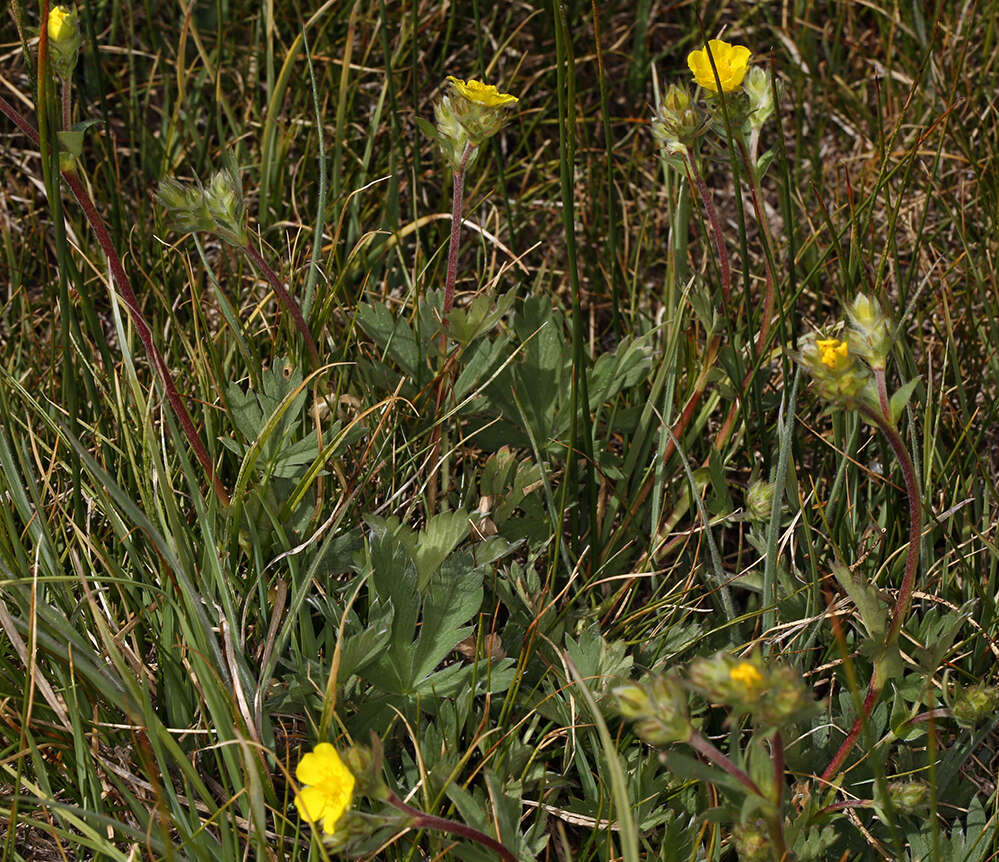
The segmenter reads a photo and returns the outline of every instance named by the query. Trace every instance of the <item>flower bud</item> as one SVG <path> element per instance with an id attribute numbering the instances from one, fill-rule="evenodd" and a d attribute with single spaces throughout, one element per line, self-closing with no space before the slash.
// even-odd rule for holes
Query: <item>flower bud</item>
<path id="1" fill-rule="evenodd" d="M 636 719 L 649 714 L 652 710 L 651 699 L 643 687 L 637 684 L 630 684 L 614 688 L 612 692 L 617 701 L 617 708 L 625 718 Z"/>
<path id="2" fill-rule="evenodd" d="M 774 483 L 757 480 L 751 484 L 747 490 L 745 498 L 745 505 L 750 517 L 756 521 L 765 522 L 770 519 L 775 488 Z"/>
<path id="3" fill-rule="evenodd" d="M 474 159 L 477 153 L 476 147 L 472 146 L 467 132 L 461 124 L 455 111 L 450 96 L 445 95 L 434 107 L 436 123 L 441 151 L 445 159 L 451 166 L 453 170 L 460 170 L 466 168 Z"/>
<path id="4" fill-rule="evenodd" d="M 164 178 L 159 184 L 156 196 L 158 201 L 168 214 L 174 229 L 180 233 L 197 232 L 211 232 L 215 224 L 205 203 L 203 191 L 199 188 L 187 186 L 172 178 Z"/>
<path id="5" fill-rule="evenodd" d="M 215 224 L 214 233 L 231 245 L 244 246 L 248 241 L 245 222 L 245 205 L 242 192 L 242 185 L 234 169 L 227 167 L 217 171 L 205 193 L 205 202 Z"/>
<path id="6" fill-rule="evenodd" d="M 245 246 L 248 241 L 245 223 L 245 208 L 240 181 L 233 168 L 227 166 L 214 175 L 207 189 L 199 186 L 187 186 L 170 177 L 160 181 L 156 198 L 167 211 L 174 229 L 181 233 L 192 232 L 206 232 L 214 234 L 230 245 Z"/>
<path id="7" fill-rule="evenodd" d="M 766 824 L 761 818 L 746 824 L 737 824 L 733 829 L 733 842 L 736 848 L 740 862 L 769 862 L 773 857 L 771 844 Z"/>
<path id="8" fill-rule="evenodd" d="M 851 343 L 856 353 L 861 356 L 875 369 L 884 369 L 891 344 L 891 333 L 888 318 L 883 312 L 877 300 L 860 293 L 846 309 L 852 328 L 852 336 Z"/>
<path id="9" fill-rule="evenodd" d="M 770 76 L 764 69 L 758 66 L 750 68 L 743 83 L 743 89 L 749 99 L 749 120 L 754 128 L 760 129 L 774 111 L 773 95 Z"/>
<path id="10" fill-rule="evenodd" d="M 343 754 L 343 761 L 354 776 L 356 781 L 356 792 L 361 795 L 377 799 L 384 799 L 387 795 L 387 790 L 381 775 L 381 761 L 380 752 L 376 753 L 369 747 L 358 745 L 353 745 Z"/>
<path id="11" fill-rule="evenodd" d="M 957 692 L 953 697 L 950 705 L 952 716 L 963 729 L 974 730 L 985 718 L 993 716 L 999 704 L 999 690 L 984 683 L 980 683 L 966 688 L 959 688 Z"/>
<path id="12" fill-rule="evenodd" d="M 618 708 L 625 717 L 636 721 L 635 732 L 643 740 L 654 745 L 661 745 L 688 740 L 692 734 L 686 694 L 678 681 L 671 677 L 656 676 L 651 678 L 647 684 L 629 684 L 615 688 L 612 693 L 617 700 Z"/>
<path id="13" fill-rule="evenodd" d="M 684 154 L 704 129 L 705 123 L 698 109 L 691 105 L 691 98 L 686 88 L 672 84 L 667 90 L 652 120 L 651 129 L 654 136 L 670 154 Z"/>
<path id="14" fill-rule="evenodd" d="M 929 799 L 929 785 L 923 781 L 896 781 L 888 784 L 888 793 L 894 807 L 902 813 L 909 814 L 916 813 L 927 806 Z"/>
<path id="15" fill-rule="evenodd" d="M 70 78 L 76 65 L 82 37 L 80 33 L 76 11 L 62 5 L 56 5 L 50 9 L 47 24 L 49 54 L 52 67 L 58 76 L 65 80 Z"/>

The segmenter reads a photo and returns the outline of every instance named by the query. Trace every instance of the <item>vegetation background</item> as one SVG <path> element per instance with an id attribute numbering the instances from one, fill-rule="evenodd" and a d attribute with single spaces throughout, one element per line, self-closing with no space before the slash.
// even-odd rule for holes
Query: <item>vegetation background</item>
<path id="1" fill-rule="evenodd" d="M 994 679 L 999 449 L 999 123 L 999 3 L 981 2 L 521 2 L 150 2 L 87 0 L 78 7 L 84 39 L 72 89 L 74 120 L 96 120 L 86 133 L 80 170 L 231 503 L 220 502 L 161 393 L 157 370 L 109 276 L 107 261 L 73 196 L 48 194 L 38 147 L 4 118 L 0 151 L 0 859 L 324 859 L 292 804 L 294 763 L 318 741 L 384 741 L 386 781 L 415 805 L 485 830 L 525 859 L 734 859 L 736 826 L 754 822 L 717 769 L 639 741 L 614 709 L 613 684 L 756 645 L 803 676 L 822 708 L 787 743 L 787 819 L 809 817 L 798 858 L 990 859 L 996 851 L 996 714 L 964 727 L 950 713 L 962 687 Z M 816 782 L 855 717 L 873 661 L 858 608 L 830 574 L 837 560 L 890 599 L 900 583 L 908 521 L 901 476 L 883 437 L 852 414 L 826 411 L 792 361 L 797 336 L 828 324 L 859 290 L 878 298 L 896 326 L 891 387 L 917 380 L 899 426 L 916 462 L 925 516 L 916 600 L 901 641 L 904 663 L 882 697 L 837 789 Z M 723 137 L 709 132 L 698 156 L 733 263 L 733 302 L 720 303 L 719 259 L 688 177 L 665 162 L 648 127 L 658 88 L 689 81 L 685 55 L 722 31 L 778 77 L 781 101 L 762 138 L 774 155 L 757 218 Z M 440 355 L 439 320 L 450 224 L 451 174 L 417 119 L 431 120 L 447 74 L 495 82 L 521 100 L 469 172 L 451 358 Z M 324 364 L 317 370 L 268 282 L 237 252 L 208 235 L 175 233 L 152 197 L 161 177 L 207 181 L 229 156 L 238 167 L 254 242 L 302 307 Z M 15 0 L 1 30 L 0 95 L 37 125 L 33 46 L 22 52 L 40 10 Z M 367 851 L 389 859 L 490 857 L 440 833 L 388 831 Z M 747 724 L 700 701 L 694 711 L 702 732 L 735 757 Z M 756 352 L 767 258 L 776 272 L 777 313 L 765 344 Z M 885 804 L 885 782 L 926 779 L 924 808 Z M 746 508 L 750 484 L 786 479 L 763 514 Z M 856 803 L 818 813 L 810 799 Z"/>

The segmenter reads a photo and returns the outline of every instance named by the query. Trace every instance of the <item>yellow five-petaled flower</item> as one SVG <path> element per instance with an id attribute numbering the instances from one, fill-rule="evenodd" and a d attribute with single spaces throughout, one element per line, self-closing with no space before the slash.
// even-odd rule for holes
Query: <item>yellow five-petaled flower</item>
<path id="1" fill-rule="evenodd" d="M 470 78 L 467 82 L 452 76 L 447 76 L 447 80 L 451 83 L 455 91 L 459 93 L 470 102 L 489 108 L 505 106 L 519 102 L 518 98 L 510 94 L 500 92 L 495 85 L 488 85 Z"/>
<path id="2" fill-rule="evenodd" d="M 841 370 L 849 364 L 849 343 L 835 338 L 816 340 L 816 346 L 819 351 L 820 361 L 828 368 L 833 371 Z"/>
<path id="3" fill-rule="evenodd" d="M 57 43 L 75 37 L 77 30 L 76 16 L 73 11 L 62 5 L 58 5 L 51 8 L 49 13 L 47 29 L 49 38 Z"/>
<path id="4" fill-rule="evenodd" d="M 746 74 L 751 53 L 747 47 L 728 43 L 722 40 L 712 39 L 704 49 L 692 51 L 688 56 L 687 63 L 698 84 L 709 91 L 718 93 L 718 82 L 723 92 L 731 92 L 741 85 Z M 717 72 L 717 81 L 711 63 L 712 58 Z"/>
<path id="5" fill-rule="evenodd" d="M 298 764 L 295 774 L 298 782 L 303 786 L 295 798 L 295 805 L 301 817 L 312 823 L 322 823 L 323 832 L 329 835 L 334 834 L 337 823 L 352 803 L 355 783 L 355 777 L 343 762 L 333 745 L 324 742 L 317 745 L 311 753 L 307 753 Z"/>

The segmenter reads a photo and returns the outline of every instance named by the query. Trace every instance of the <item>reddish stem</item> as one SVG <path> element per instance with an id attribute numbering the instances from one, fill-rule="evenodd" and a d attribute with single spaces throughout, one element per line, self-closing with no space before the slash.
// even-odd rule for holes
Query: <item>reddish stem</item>
<path id="1" fill-rule="evenodd" d="M 687 167 L 690 180 L 696 187 L 712 229 L 712 239 L 719 262 L 722 294 L 726 304 L 730 302 L 730 293 L 731 277 L 729 261 L 720 224 L 708 190 L 704 181 L 696 166 L 693 156 L 687 151 Z"/>
<path id="2" fill-rule="evenodd" d="M 870 680 L 868 690 L 861 711 L 833 759 L 823 772 L 821 779 L 824 784 L 828 784 L 836 774 L 855 743 L 861 732 L 864 724 L 870 715 L 879 698 L 881 690 L 876 683 L 876 673 Z"/>
<path id="3" fill-rule="evenodd" d="M 280 301 L 292 318 L 303 338 L 315 368 L 320 366 L 321 362 L 317 346 L 298 305 L 285 288 L 277 275 L 270 267 L 262 256 L 249 241 L 243 249 L 260 270 L 271 286 Z"/>
<path id="4" fill-rule="evenodd" d="M 446 327 L 447 316 L 453 305 L 454 298 L 462 216 L 464 177 L 465 168 L 474 148 L 470 142 L 466 146 L 459 163 L 453 173 L 453 192 L 451 226 L 448 260 L 442 316 Z"/>
<path id="5" fill-rule="evenodd" d="M 109 234 L 96 208 L 75 171 L 62 171 L 63 176 L 84 212 L 106 257 L 119 293 L 124 301 L 142 344 L 161 380 L 169 403 L 179 421 L 199 462 L 212 483 L 217 497 L 224 506 L 229 506 L 229 498 L 187 411 L 164 359 L 153 341 L 151 330 L 144 319 L 136 296 Z M 24 117 L 4 99 L 0 96 L 0 108 L 34 144 L 39 145 L 39 134 Z"/>
<path id="6" fill-rule="evenodd" d="M 413 819 L 413 825 L 419 828 L 431 829 L 457 835 L 476 842 L 495 851 L 507 862 L 518 862 L 517 857 L 502 844 L 490 836 L 465 824 L 425 813 L 405 803 L 393 791 L 388 791 L 387 802 Z"/>
<path id="7" fill-rule="evenodd" d="M 711 743 L 697 732 L 693 731 L 688 743 L 696 750 L 734 777 L 754 794 L 763 797 L 764 795 L 749 775 L 739 768 L 726 756 Z"/>
<path id="8" fill-rule="evenodd" d="M 914 587 L 920 552 L 921 528 L 921 505 L 914 465 L 899 433 L 887 416 L 880 415 L 870 408 L 861 407 L 860 411 L 880 428 L 885 435 L 900 464 L 905 481 L 910 517 L 908 548 L 903 579 L 892 615 L 885 643 L 890 647 L 897 638 L 909 608 Z M 827 783 L 837 772 L 858 738 L 864 723 L 869 717 L 881 693 L 881 688 L 877 683 L 877 668 L 875 668 L 861 712 L 833 759 L 822 775 L 822 780 Z"/>

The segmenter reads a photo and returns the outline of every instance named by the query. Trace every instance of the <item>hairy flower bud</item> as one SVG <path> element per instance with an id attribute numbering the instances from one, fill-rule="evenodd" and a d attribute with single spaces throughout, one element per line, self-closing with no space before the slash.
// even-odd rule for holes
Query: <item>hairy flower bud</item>
<path id="1" fill-rule="evenodd" d="M 875 369 L 884 369 L 891 344 L 891 333 L 888 319 L 877 300 L 860 293 L 846 309 L 852 330 L 851 343 L 855 352 L 863 358 Z"/>
<path id="2" fill-rule="evenodd" d="M 230 245 L 245 246 L 248 241 L 245 222 L 245 207 L 241 184 L 234 168 L 227 167 L 215 173 L 207 188 L 183 184 L 172 178 L 166 178 L 160 182 L 157 192 L 157 199 L 167 212 L 174 229 L 181 233 L 194 232 L 206 232 L 214 234 Z"/>
<path id="3" fill-rule="evenodd" d="M 732 837 L 737 851 L 740 862 L 767 862 L 773 858 L 772 847 L 765 821 L 758 819 L 746 824 L 737 824 L 733 829 Z"/>
<path id="4" fill-rule="evenodd" d="M 669 154 L 684 154 L 705 128 L 705 123 L 701 113 L 696 106 L 692 105 L 690 95 L 686 88 L 673 84 L 667 89 L 662 101 L 652 119 L 651 128 L 653 135 Z"/>
<path id="5" fill-rule="evenodd" d="M 754 128 L 760 129 L 773 113 L 774 109 L 773 95 L 770 75 L 762 67 L 754 66 L 749 70 L 743 83 L 743 89 L 749 99 L 749 120 Z"/>
<path id="6" fill-rule="evenodd" d="M 982 682 L 966 688 L 960 688 L 952 698 L 950 704 L 951 714 L 960 726 L 969 730 L 973 730 L 985 719 L 994 715 L 999 704 L 999 690 Z"/>
<path id="7" fill-rule="evenodd" d="M 52 67 L 58 76 L 65 80 L 70 78 L 76 65 L 82 39 L 75 10 L 62 5 L 57 5 L 50 8 L 47 24 L 49 54 Z"/>
<path id="8" fill-rule="evenodd" d="M 692 731 L 688 711 L 687 696 L 677 679 L 667 676 L 654 676 L 645 684 L 634 683 L 616 687 L 612 692 L 617 701 L 618 708 L 625 717 L 635 720 L 635 733 L 645 741 L 654 745 L 662 745 L 690 739 Z"/>
<path id="9" fill-rule="evenodd" d="M 758 480 L 751 484 L 747 490 L 745 498 L 745 505 L 750 517 L 756 521 L 765 522 L 770 519 L 775 489 L 774 483 Z"/>
<path id="10" fill-rule="evenodd" d="M 926 807 L 929 801 L 929 785 L 923 781 L 896 781 L 888 784 L 888 794 L 895 808 L 905 814 L 913 814 Z"/>

